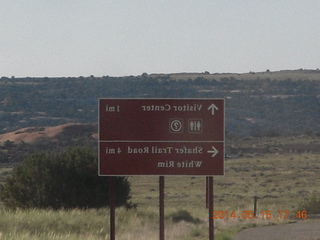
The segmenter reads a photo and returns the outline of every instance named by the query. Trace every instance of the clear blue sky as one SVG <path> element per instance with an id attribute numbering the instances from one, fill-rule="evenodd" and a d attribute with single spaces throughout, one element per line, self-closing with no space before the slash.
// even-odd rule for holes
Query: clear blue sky
<path id="1" fill-rule="evenodd" d="M 139 75 L 143 73 L 208 72 L 241 72 L 292 69 L 313 69 L 320 68 L 320 0 L 150 0 L 0 0 L 0 76 L 33 77 L 76 76 L 102 75 L 116 76 Z"/>

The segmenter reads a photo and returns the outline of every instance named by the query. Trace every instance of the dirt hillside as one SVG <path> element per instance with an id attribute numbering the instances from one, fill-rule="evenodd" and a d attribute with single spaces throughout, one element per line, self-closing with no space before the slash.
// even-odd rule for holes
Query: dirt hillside
<path id="1" fill-rule="evenodd" d="M 44 139 L 55 140 L 58 135 L 72 135 L 78 132 L 87 131 L 92 132 L 92 137 L 97 139 L 97 134 L 94 130 L 96 128 L 92 125 L 77 123 L 69 123 L 61 125 L 50 127 L 32 127 L 20 129 L 14 132 L 4 133 L 6 134 L 0 134 L 0 145 L 3 145 L 7 140 L 17 143 L 25 142 L 26 143 L 33 143 Z"/>

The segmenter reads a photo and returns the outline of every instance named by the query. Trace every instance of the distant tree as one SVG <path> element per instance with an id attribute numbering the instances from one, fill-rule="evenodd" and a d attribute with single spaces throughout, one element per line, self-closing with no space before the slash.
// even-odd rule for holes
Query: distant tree
<path id="1" fill-rule="evenodd" d="M 6 182 L 0 189 L 0 196 L 5 205 L 10 208 L 50 208 L 55 209 L 66 208 L 98 208 L 107 206 L 109 197 L 108 184 L 106 177 L 99 177 L 97 172 L 97 156 L 88 149 L 79 147 L 70 149 L 57 153 L 42 153 L 36 154 L 28 158 L 20 165 L 14 168 L 12 176 L 8 178 Z M 123 205 L 132 206 L 129 202 L 130 186 L 126 177 L 116 177 L 116 185 L 117 193 L 116 198 L 117 206 Z"/>
<path id="2" fill-rule="evenodd" d="M 6 149 L 12 148 L 16 146 L 15 142 L 8 140 L 6 142 L 5 140 L 3 147 L 1 148 Z"/>
<path id="3" fill-rule="evenodd" d="M 143 77 L 147 77 L 148 75 L 146 72 L 142 73 L 141 77 L 142 76 Z"/>
<path id="4" fill-rule="evenodd" d="M 264 136 L 269 137 L 277 137 L 281 136 L 280 132 L 275 129 L 269 129 L 264 132 Z"/>
<path id="5" fill-rule="evenodd" d="M 298 211 L 299 210 L 304 210 L 309 214 L 320 214 L 320 198 L 316 198 L 318 197 L 314 194 L 312 194 L 311 198 L 305 199 L 305 201 L 301 203 L 300 203 Z"/>

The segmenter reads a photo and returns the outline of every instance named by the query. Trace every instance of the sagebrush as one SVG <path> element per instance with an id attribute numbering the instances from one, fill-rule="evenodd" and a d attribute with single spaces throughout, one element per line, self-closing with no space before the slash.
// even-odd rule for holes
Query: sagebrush
<path id="1" fill-rule="evenodd" d="M 78 147 L 68 149 L 58 153 L 50 152 L 34 154 L 28 158 L 21 164 L 15 167 L 11 176 L 7 178 L 6 182 L 1 188 L 0 196 L 6 207 L 13 208 L 50 208 L 54 209 L 87 208 L 99 208 L 108 206 L 109 195 L 108 186 L 108 177 L 98 177 L 98 170 L 97 155 L 93 153 L 90 149 Z M 116 198 L 117 206 L 126 205 L 130 205 L 130 185 L 126 177 L 116 177 L 116 187 L 117 191 Z"/>

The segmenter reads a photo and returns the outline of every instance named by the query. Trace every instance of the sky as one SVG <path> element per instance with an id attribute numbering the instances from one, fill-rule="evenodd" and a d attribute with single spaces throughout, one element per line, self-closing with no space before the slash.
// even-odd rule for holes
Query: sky
<path id="1" fill-rule="evenodd" d="M 182 72 L 239 73 L 296 69 L 320 69 L 320 0 L 314 0 L 113 0 L 0 0 L 0 77 L 43 77 L 114 76 L 140 75 L 144 73 L 178 73 Z"/>

